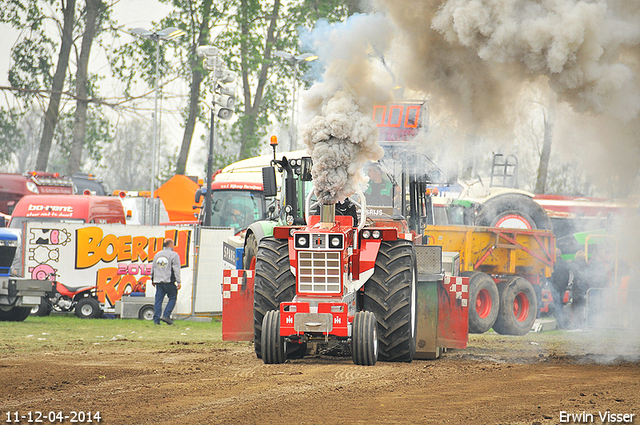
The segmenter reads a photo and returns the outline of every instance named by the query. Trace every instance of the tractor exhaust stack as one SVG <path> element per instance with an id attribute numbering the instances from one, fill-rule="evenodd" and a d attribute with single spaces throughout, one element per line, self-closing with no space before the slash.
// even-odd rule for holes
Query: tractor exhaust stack
<path id="1" fill-rule="evenodd" d="M 320 227 L 324 229 L 331 229 L 335 222 L 335 204 L 322 204 L 320 210 Z"/>

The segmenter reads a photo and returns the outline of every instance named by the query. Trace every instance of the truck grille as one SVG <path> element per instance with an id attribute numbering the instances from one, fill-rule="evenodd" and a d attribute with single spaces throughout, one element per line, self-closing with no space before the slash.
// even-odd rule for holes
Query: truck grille
<path id="1" fill-rule="evenodd" d="M 340 252 L 298 251 L 298 291 L 304 293 L 340 293 L 341 289 L 341 279 Z"/>

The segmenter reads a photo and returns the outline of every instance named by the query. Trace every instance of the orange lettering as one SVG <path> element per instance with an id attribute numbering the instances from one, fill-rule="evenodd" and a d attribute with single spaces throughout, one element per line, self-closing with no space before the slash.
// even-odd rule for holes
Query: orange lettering
<path id="1" fill-rule="evenodd" d="M 114 260 L 118 254 L 116 247 L 118 243 L 118 239 L 114 234 L 109 234 L 104 237 L 100 243 L 100 247 L 102 251 L 102 260 L 107 263 Z M 111 252 L 109 252 L 109 247 L 110 249 Z"/>
<path id="2" fill-rule="evenodd" d="M 149 238 L 148 255 L 148 260 L 151 262 L 155 256 L 155 254 L 163 249 L 162 244 L 163 246 L 164 238 L 155 238 L 151 237 L 153 238 Z"/>
<path id="3" fill-rule="evenodd" d="M 131 236 L 126 235 L 118 238 L 117 249 L 117 257 L 119 261 L 131 260 L 132 255 L 131 250 Z"/>
<path id="4" fill-rule="evenodd" d="M 76 232 L 76 269 L 83 269 L 91 267 L 97 264 L 102 259 L 102 250 L 100 246 L 100 242 L 103 236 L 103 231 L 98 227 L 84 227 L 78 229 Z"/>
<path id="5" fill-rule="evenodd" d="M 147 246 L 148 242 L 147 238 L 143 236 L 134 236 L 132 242 L 131 260 L 136 262 L 139 258 L 143 262 L 147 260 L 147 254 L 145 250 Z"/>
<path id="6" fill-rule="evenodd" d="M 117 268 L 105 268 L 97 270 L 97 293 L 99 301 L 106 304 L 106 299 L 119 299 L 118 293 L 116 289 L 116 286 L 120 280 L 120 277 L 117 273 Z"/>
<path id="7" fill-rule="evenodd" d="M 174 240 L 174 251 L 178 253 L 180 258 L 181 267 L 189 267 L 189 252 L 190 236 L 191 232 L 188 230 L 166 230 L 165 233 L 165 238 L 169 238 Z"/>

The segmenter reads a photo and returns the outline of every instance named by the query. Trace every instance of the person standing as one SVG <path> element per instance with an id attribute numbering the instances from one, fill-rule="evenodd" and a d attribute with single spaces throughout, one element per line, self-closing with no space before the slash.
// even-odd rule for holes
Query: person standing
<path id="1" fill-rule="evenodd" d="M 568 286 L 572 279 L 572 273 L 566 261 L 562 258 L 560 249 L 556 248 L 555 253 L 555 261 L 551 278 L 551 290 L 552 298 L 551 311 L 555 318 L 559 328 L 566 328 L 567 324 L 563 312 L 563 299 Z"/>
<path id="2" fill-rule="evenodd" d="M 170 317 L 176 303 L 177 295 L 177 291 L 181 288 L 180 267 L 180 259 L 178 254 L 173 251 L 174 243 L 172 239 L 166 239 L 163 244 L 163 250 L 157 253 L 153 261 L 151 281 L 156 289 L 153 322 L 159 325 L 161 320 L 171 326 L 174 323 Z M 162 309 L 162 305 L 165 295 L 169 298 L 163 314 Z"/>

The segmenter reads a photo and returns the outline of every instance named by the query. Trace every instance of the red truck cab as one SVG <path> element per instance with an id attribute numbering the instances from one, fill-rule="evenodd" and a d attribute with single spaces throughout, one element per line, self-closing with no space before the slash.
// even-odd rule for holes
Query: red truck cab
<path id="1" fill-rule="evenodd" d="M 23 196 L 37 194 L 65 194 L 70 195 L 74 193 L 73 183 L 69 178 L 60 176 L 56 173 L 35 172 L 31 172 L 23 175 L 19 174 L 4 173 L 0 173 L 0 212 L 11 215 L 13 212 L 18 202 Z"/>
<path id="2" fill-rule="evenodd" d="M 115 223 L 125 224 L 126 222 L 123 206 L 119 198 L 106 196 L 74 195 L 29 195 L 22 198 L 15 207 L 9 226 L 13 228 L 22 228 L 25 221 L 55 222 L 65 221 L 69 222 L 102 224 Z"/>

